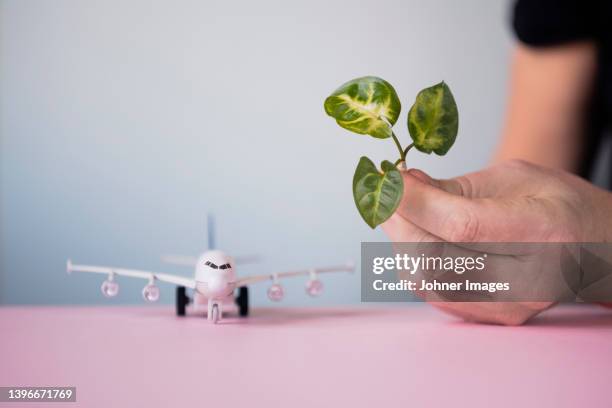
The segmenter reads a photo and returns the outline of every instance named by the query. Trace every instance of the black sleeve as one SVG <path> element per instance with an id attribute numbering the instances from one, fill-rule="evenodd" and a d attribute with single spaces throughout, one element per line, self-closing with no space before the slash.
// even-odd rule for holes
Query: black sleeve
<path id="1" fill-rule="evenodd" d="M 513 27 L 520 41 L 532 46 L 545 46 L 561 44 L 580 40 L 591 39 L 596 36 L 596 22 L 598 18 L 596 10 L 596 0 L 519 0 L 515 2 L 513 18 Z"/>

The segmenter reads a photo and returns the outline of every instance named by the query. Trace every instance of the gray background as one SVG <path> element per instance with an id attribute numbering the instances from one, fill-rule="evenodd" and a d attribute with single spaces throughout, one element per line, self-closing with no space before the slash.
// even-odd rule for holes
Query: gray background
<path id="1" fill-rule="evenodd" d="M 105 301 L 99 293 L 100 276 L 66 276 L 64 268 L 68 256 L 77 262 L 162 270 L 189 275 L 191 270 L 164 266 L 158 256 L 167 252 L 197 254 L 206 244 L 204 222 L 207 211 L 216 213 L 219 246 L 234 254 L 261 253 L 263 263 L 239 270 L 239 274 L 267 272 L 341 262 L 349 258 L 359 261 L 361 241 L 385 240 L 381 231 L 371 231 L 361 220 L 353 204 L 350 181 L 359 156 L 365 154 L 378 161 L 397 156 L 393 143 L 347 133 L 325 115 L 322 106 L 325 96 L 346 80 L 369 74 L 384 77 L 396 87 L 404 106 L 397 132 L 407 144 L 406 112 L 418 90 L 445 79 L 455 94 L 460 110 L 460 134 L 454 148 L 443 158 L 411 152 L 408 165 L 422 168 L 437 177 L 453 176 L 485 166 L 501 129 L 511 37 L 508 21 L 509 3 L 501 0 L 346 1 L 312 0 L 299 2 L 285 1 L 60 1 L 1 0 L 0 5 L 1 264 L 0 301 L 4 303 L 97 303 Z M 304 294 L 302 280 L 286 281 L 287 303 L 295 305 L 360 302 L 359 275 L 341 275 L 325 278 L 327 293 L 316 303 Z M 141 282 L 123 280 L 120 296 L 112 302 L 140 303 Z M 267 303 L 264 284 L 252 292 L 255 305 Z M 170 302 L 171 287 L 163 286 L 162 298 Z"/>

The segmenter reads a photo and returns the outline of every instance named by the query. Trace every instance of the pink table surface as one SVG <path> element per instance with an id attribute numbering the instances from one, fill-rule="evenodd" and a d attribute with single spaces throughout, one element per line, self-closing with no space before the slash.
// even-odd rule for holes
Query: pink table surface
<path id="1" fill-rule="evenodd" d="M 612 311 L 596 307 L 562 307 L 549 311 L 524 327 L 503 327 L 468 324 L 443 315 L 426 305 L 397 308 L 286 309 L 282 308 L 256 309 L 252 317 L 242 320 L 230 318 L 216 327 L 198 316 L 176 318 L 171 307 L 0 307 L 0 386 L 50 385 L 77 386 L 77 403 L 52 403 L 52 407 L 154 407 L 158 406 L 259 407 L 306 407 L 317 406 L 368 407 L 396 406 L 425 407 L 443 406 L 498 407 L 513 406 L 612 407 Z"/>

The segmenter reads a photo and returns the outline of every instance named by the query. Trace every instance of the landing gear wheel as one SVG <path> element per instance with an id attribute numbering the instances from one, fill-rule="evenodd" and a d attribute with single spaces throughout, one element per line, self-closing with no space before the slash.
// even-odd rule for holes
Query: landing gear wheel
<path id="1" fill-rule="evenodd" d="M 176 289 L 175 303 L 176 305 L 176 316 L 186 316 L 186 307 L 190 302 L 190 300 L 186 293 L 186 287 L 182 286 L 177 286 Z"/>
<path id="2" fill-rule="evenodd" d="M 239 315 L 241 317 L 247 317 L 249 313 L 249 293 L 248 288 L 243 286 L 238 289 L 238 295 L 235 299 L 235 302 L 238 307 Z"/>
<path id="3" fill-rule="evenodd" d="M 219 306 L 216 304 L 215 303 L 212 307 L 211 314 L 212 312 L 212 322 L 215 324 L 217 324 L 219 320 Z"/>

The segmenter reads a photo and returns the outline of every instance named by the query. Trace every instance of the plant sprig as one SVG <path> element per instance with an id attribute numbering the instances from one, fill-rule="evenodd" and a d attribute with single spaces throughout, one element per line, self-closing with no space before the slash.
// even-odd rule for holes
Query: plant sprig
<path id="1" fill-rule="evenodd" d="M 400 99 L 391 84 L 378 77 L 368 76 L 352 80 L 342 85 L 325 100 L 324 107 L 327 114 L 335 119 L 340 126 L 355 133 L 368 135 L 378 139 L 392 138 L 400 157 L 393 162 L 385 160 L 381 164 L 381 170 L 368 158 L 364 156 L 359 160 L 353 179 L 353 195 L 360 215 L 372 229 L 384 222 L 395 212 L 402 198 L 404 185 L 398 166 L 405 168 L 406 155 L 413 147 L 422 152 L 429 154 L 433 152 L 441 156 L 446 154 L 454 143 L 458 132 L 458 110 L 453 96 L 448 86 L 443 82 L 424 89 L 418 93 L 415 101 L 408 114 L 407 125 L 412 142 L 404 149 L 393 130 L 401 111 Z"/>

